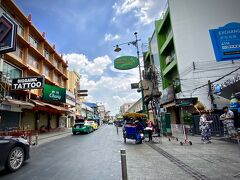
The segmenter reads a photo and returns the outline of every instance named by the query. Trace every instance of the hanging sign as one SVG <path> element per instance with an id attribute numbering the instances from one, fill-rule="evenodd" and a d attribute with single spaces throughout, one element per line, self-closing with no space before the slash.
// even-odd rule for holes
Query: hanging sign
<path id="1" fill-rule="evenodd" d="M 139 65 L 139 61 L 138 58 L 137 58 L 133 56 L 122 56 L 114 60 L 114 68 L 121 70 L 127 70 L 137 67 Z"/>

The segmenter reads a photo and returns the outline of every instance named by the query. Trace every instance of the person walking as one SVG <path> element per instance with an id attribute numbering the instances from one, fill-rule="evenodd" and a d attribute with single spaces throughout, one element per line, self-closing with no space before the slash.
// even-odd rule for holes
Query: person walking
<path id="1" fill-rule="evenodd" d="M 202 140 L 204 144 L 209 143 L 211 143 L 210 138 L 211 140 L 211 130 L 209 124 L 213 122 L 212 121 L 208 121 L 207 119 L 207 115 L 204 111 L 200 117 L 199 125 L 201 132 Z"/>
<path id="2" fill-rule="evenodd" d="M 152 141 L 153 125 L 152 121 L 148 120 L 146 129 L 148 132 L 149 142 Z"/>
<path id="3" fill-rule="evenodd" d="M 224 133 L 226 136 L 226 133 L 229 138 L 235 137 L 237 136 L 237 132 L 234 126 L 234 114 L 231 110 L 230 111 L 226 105 L 224 108 L 223 106 L 223 109 L 224 113 L 220 116 L 220 120 L 222 120 L 224 125 Z"/>

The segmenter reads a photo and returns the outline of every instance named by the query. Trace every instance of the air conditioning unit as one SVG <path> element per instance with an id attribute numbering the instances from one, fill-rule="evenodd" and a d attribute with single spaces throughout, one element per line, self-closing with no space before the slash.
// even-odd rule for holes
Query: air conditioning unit
<path id="1" fill-rule="evenodd" d="M 167 56 L 165 61 L 168 66 L 169 62 L 170 64 L 173 58 L 171 56 Z"/>
<path id="2" fill-rule="evenodd" d="M 5 96 L 6 99 L 13 99 L 12 96 Z"/>
<path id="3" fill-rule="evenodd" d="M 0 72 L 4 71 L 3 70 L 3 59 L 1 57 L 0 62 Z"/>

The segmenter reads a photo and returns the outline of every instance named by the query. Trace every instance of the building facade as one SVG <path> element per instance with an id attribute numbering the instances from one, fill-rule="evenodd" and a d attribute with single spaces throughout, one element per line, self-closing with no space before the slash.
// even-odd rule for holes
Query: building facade
<path id="1" fill-rule="evenodd" d="M 120 114 L 123 114 L 128 111 L 128 109 L 134 104 L 132 103 L 125 103 L 121 106 L 120 107 Z"/>
<path id="2" fill-rule="evenodd" d="M 137 113 L 142 111 L 142 99 L 140 98 L 139 100 L 134 103 L 130 103 L 132 104 L 128 109 L 128 110 L 126 111 L 131 112 Z"/>
<path id="3" fill-rule="evenodd" d="M 176 124 L 183 123 L 183 114 L 187 111 L 192 113 L 196 111 L 193 105 L 198 101 L 202 103 L 206 109 L 221 109 L 223 105 L 228 105 L 230 97 L 223 98 L 212 94 L 212 87 L 216 84 L 222 84 L 231 79 L 237 76 L 239 72 L 238 68 L 240 64 L 240 61 L 233 59 L 229 61 L 216 61 L 216 60 L 209 30 L 223 27 L 228 24 L 240 22 L 240 14 L 237 9 L 240 5 L 240 1 L 236 0 L 232 0 L 227 2 L 223 0 L 200 1 L 196 0 L 185 0 L 181 1 L 175 0 L 169 0 L 167 9 L 161 19 L 155 22 L 155 30 L 149 42 L 149 50 L 144 56 L 145 75 L 146 74 L 145 80 L 148 81 L 148 71 L 153 74 L 156 70 L 158 86 L 158 90 L 162 92 L 161 98 L 159 102 L 163 111 L 170 113 L 171 124 Z M 155 83 L 150 78 L 151 83 Z M 230 92 L 228 96 L 232 96 Z"/>
<path id="4" fill-rule="evenodd" d="M 11 85 L 12 79 L 15 78 L 42 77 L 47 85 L 63 89 L 67 87 L 67 70 L 68 66 L 67 62 L 63 60 L 62 56 L 57 53 L 55 49 L 55 45 L 51 45 L 47 40 L 44 32 L 41 33 L 34 25 L 31 19 L 31 14 L 27 18 L 22 11 L 18 8 L 14 2 L 10 0 L 1 1 L 1 11 L 16 22 L 17 26 L 16 47 L 16 51 L 4 54 L 1 60 L 0 70 L 1 74 L 1 96 L 3 100 L 2 106 L 5 107 L 0 109 L 1 116 L 5 118 L 3 127 L 12 126 L 23 129 L 39 130 L 42 127 L 49 129 L 60 127 L 60 125 L 65 126 L 65 114 L 69 111 L 64 107 L 64 103 L 60 102 L 51 102 L 47 101 L 43 102 L 43 88 L 37 89 L 12 90 Z M 15 123 L 11 125 L 10 121 L 11 117 L 12 117 L 18 117 Z M 14 113 L 16 110 L 18 114 Z M 12 116 L 8 115 L 12 113 Z M 64 119 L 61 122 L 60 119 Z M 18 109 L 15 108 L 16 105 Z"/>

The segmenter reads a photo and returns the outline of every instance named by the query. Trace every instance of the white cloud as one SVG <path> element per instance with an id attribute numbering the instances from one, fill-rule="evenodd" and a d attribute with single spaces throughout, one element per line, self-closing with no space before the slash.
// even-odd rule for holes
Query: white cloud
<path id="1" fill-rule="evenodd" d="M 71 54 L 65 54 L 63 55 L 63 59 L 68 61 L 69 65 L 69 68 L 74 70 L 78 72 L 80 72 L 80 74 L 87 74 L 91 76 L 101 76 L 107 68 L 112 62 L 109 57 L 108 55 L 103 56 L 99 57 L 96 58 L 91 61 L 85 56 L 86 55 L 73 53 Z"/>
<path id="2" fill-rule="evenodd" d="M 130 70 L 124 71 L 114 69 L 112 62 L 108 56 L 104 56 L 98 57 L 91 61 L 83 54 L 71 53 L 73 54 L 66 54 L 62 57 L 66 60 L 68 60 L 69 66 L 69 70 L 74 70 L 80 73 L 81 77 L 80 84 L 81 89 L 88 89 L 90 95 L 85 99 L 90 102 L 101 102 L 106 105 L 106 109 L 111 111 L 111 115 L 119 112 L 119 108 L 123 103 L 130 102 L 135 102 L 140 98 L 140 94 L 135 90 L 131 90 L 131 83 L 139 82 L 139 76 L 138 67 Z"/>
<path id="3" fill-rule="evenodd" d="M 142 25 L 147 25 L 153 22 L 155 19 L 160 18 L 162 11 L 165 7 L 167 1 L 165 0 L 144 0 L 146 1 L 140 0 L 123 0 L 123 2 L 121 3 L 116 3 L 112 6 L 115 11 L 116 16 L 119 16 L 125 14 L 129 13 L 133 13 L 135 17 L 137 17 L 139 21 Z M 116 17 L 112 18 L 116 21 Z"/>
<path id="4" fill-rule="evenodd" d="M 117 35 L 113 35 L 110 33 L 106 33 L 104 36 L 104 40 L 107 41 L 113 41 L 117 39 L 119 39 L 119 35 L 115 34 Z"/>

